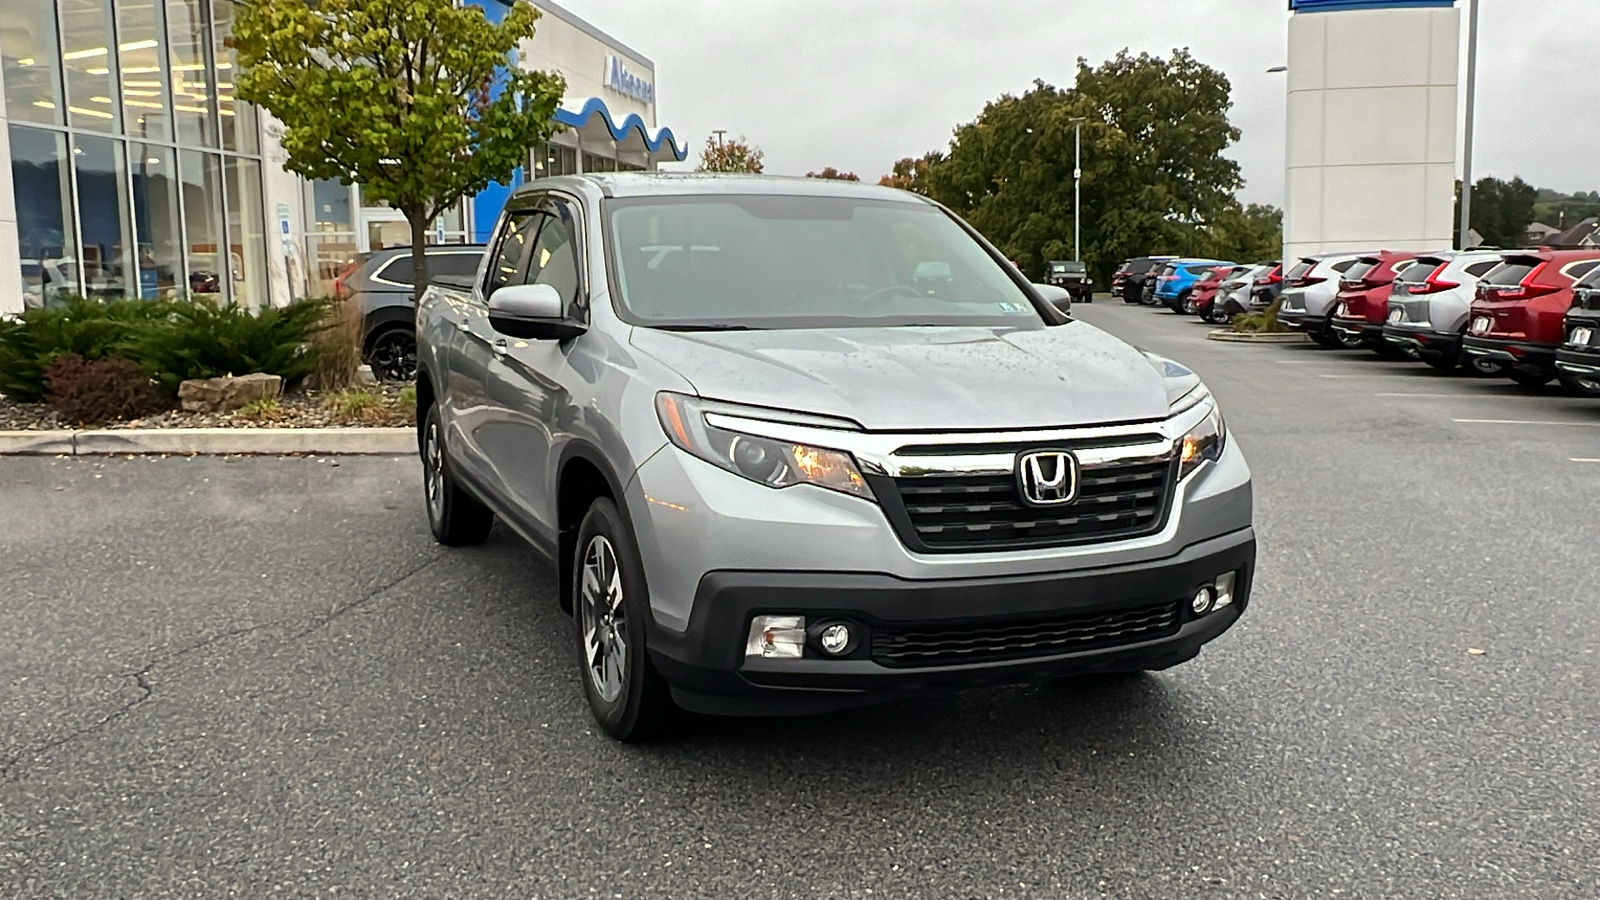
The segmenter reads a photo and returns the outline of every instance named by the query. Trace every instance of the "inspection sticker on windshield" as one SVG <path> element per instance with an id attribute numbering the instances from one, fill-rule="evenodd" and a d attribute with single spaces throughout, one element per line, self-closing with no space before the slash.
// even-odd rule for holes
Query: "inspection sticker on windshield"
<path id="1" fill-rule="evenodd" d="M 1003 313 L 1010 314 L 1022 313 L 1028 311 L 1028 307 L 1023 304 L 1012 302 L 1001 302 L 997 304 L 999 308 Z"/>

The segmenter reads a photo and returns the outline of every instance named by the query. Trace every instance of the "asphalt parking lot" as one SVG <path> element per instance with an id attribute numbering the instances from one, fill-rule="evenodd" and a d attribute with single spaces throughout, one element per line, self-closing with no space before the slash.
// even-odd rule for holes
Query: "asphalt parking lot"
<path id="1" fill-rule="evenodd" d="M 413 458 L 0 458 L 0 897 L 1264 897 L 1593 898 L 1600 895 L 1600 610 L 1595 536 L 1600 475 L 1600 403 L 1314 346 L 1209 343 L 1198 321 L 1106 301 L 1077 308 L 1081 318 L 1196 368 L 1214 389 L 1256 475 L 1260 568 L 1250 613 L 1195 661 L 1162 674 L 980 691 L 818 719 L 695 721 L 672 743 L 621 747 L 592 728 L 548 571 L 506 533 L 473 550 L 442 552 L 428 537 Z"/>

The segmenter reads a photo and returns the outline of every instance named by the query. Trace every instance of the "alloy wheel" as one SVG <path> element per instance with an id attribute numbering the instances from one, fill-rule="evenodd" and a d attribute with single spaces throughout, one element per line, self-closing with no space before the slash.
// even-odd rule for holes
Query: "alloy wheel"
<path id="1" fill-rule="evenodd" d="M 435 523 L 442 521 L 444 516 L 444 483 L 445 475 L 442 449 L 439 437 L 439 424 L 435 419 L 428 422 L 424 438 L 424 472 L 426 500 L 430 516 Z"/>
<path id="2" fill-rule="evenodd" d="M 391 330 L 378 337 L 368 355 L 369 364 L 375 377 L 383 381 L 409 381 L 415 379 L 417 368 L 417 347 L 415 336 L 402 330 Z"/>
<path id="3" fill-rule="evenodd" d="M 585 671 L 597 694 L 606 703 L 612 703 L 625 689 L 628 677 L 628 636 L 620 567 L 614 547 L 604 535 L 595 535 L 584 552 L 579 603 L 585 652 Z"/>

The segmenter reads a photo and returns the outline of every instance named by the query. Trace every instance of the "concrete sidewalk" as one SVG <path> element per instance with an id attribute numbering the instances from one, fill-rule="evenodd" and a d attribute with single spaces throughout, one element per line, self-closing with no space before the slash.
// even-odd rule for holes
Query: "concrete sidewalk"
<path id="1" fill-rule="evenodd" d="M 220 455 L 239 454 L 406 455 L 417 453 L 416 431 L 411 428 L 191 428 L 27 431 L 0 431 L 0 455 L 64 455 L 165 454 Z"/>

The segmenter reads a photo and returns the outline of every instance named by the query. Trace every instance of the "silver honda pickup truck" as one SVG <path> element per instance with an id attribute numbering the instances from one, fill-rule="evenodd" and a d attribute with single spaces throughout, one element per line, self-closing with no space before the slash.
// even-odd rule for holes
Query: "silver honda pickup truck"
<path id="1" fill-rule="evenodd" d="M 1164 669 L 1192 658 L 1244 613 L 1255 559 L 1250 471 L 1213 398 L 1194 372 L 1070 317 L 1058 289 L 1029 284 L 996 249 L 950 211 L 916 194 L 837 181 L 726 176 L 612 173 L 535 180 L 507 202 L 472 288 L 430 286 L 418 308 L 418 407 L 427 514 L 436 539 L 451 547 L 485 542 L 496 517 L 552 563 L 592 711 L 608 734 L 627 741 L 661 733 L 679 709 L 730 715 L 818 713 L 923 691 L 1087 673 Z"/>

